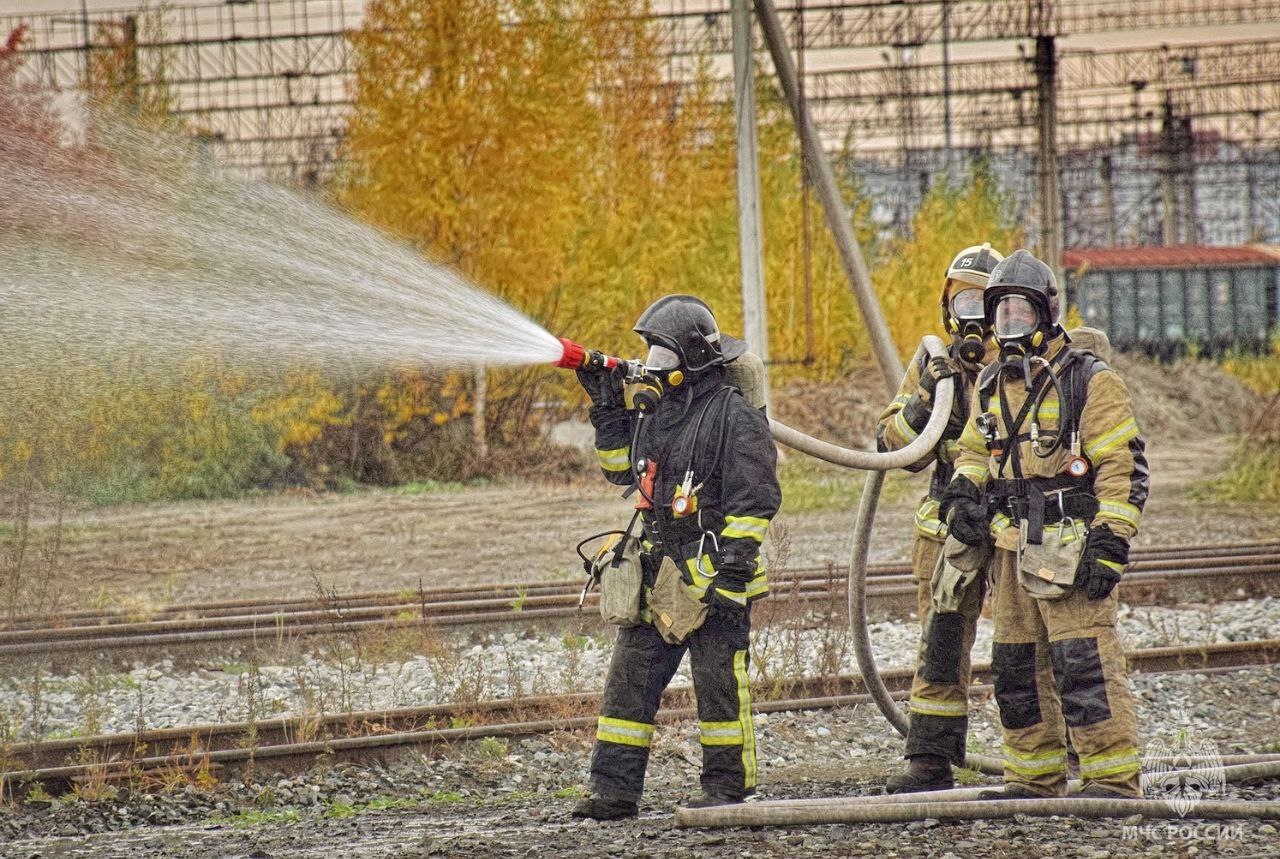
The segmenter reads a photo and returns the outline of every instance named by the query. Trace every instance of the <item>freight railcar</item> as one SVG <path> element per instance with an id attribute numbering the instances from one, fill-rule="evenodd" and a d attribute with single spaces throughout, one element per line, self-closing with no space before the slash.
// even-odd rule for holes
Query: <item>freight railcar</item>
<path id="1" fill-rule="evenodd" d="M 1266 348 L 1280 325 L 1280 248 L 1265 246 L 1218 247 L 1196 246 L 1071 249 L 1063 253 L 1069 300 L 1079 311 L 1085 324 L 1106 331 L 1115 347 L 1168 359 L 1190 351 L 1214 356 L 1228 352 L 1256 352 Z"/>

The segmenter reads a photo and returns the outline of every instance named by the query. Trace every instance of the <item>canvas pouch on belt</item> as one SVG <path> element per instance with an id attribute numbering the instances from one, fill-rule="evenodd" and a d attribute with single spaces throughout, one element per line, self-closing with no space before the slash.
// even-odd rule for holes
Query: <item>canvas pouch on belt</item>
<path id="1" fill-rule="evenodd" d="M 935 610 L 940 613 L 958 612 L 966 590 L 983 570 L 992 553 L 991 544 L 975 547 L 969 546 L 948 535 L 931 580 L 931 594 Z"/>
<path id="2" fill-rule="evenodd" d="M 1045 526 L 1040 544 L 1021 543 L 1019 551 L 1018 566 L 1018 577 L 1024 589 L 1034 598 L 1044 600 L 1056 600 L 1065 597 L 1075 585 L 1077 568 L 1085 546 L 1087 529 L 1081 524 L 1068 520 L 1061 523 Z"/>
<path id="3" fill-rule="evenodd" d="M 653 625 L 668 644 L 679 644 L 703 624 L 707 615 L 707 605 L 690 593 L 675 563 L 669 558 L 664 558 L 660 566 L 654 587 L 650 596 L 650 607 Z"/>
<path id="4" fill-rule="evenodd" d="M 639 541 L 626 536 L 623 546 L 618 543 L 620 535 L 615 535 L 612 539 L 604 544 L 596 555 L 594 561 L 594 570 L 600 582 L 600 595 L 599 608 L 602 619 L 607 623 L 620 626 L 633 626 L 641 622 L 642 611 L 641 600 L 643 577 L 639 554 Z"/>

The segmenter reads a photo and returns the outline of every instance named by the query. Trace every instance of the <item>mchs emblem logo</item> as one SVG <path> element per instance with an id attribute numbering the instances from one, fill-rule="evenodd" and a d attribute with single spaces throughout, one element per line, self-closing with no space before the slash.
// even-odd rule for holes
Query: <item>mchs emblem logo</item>
<path id="1" fill-rule="evenodd" d="M 1182 731 L 1171 745 L 1158 738 L 1148 743 L 1143 760 L 1144 790 L 1149 797 L 1164 800 L 1181 817 L 1185 817 L 1201 800 L 1224 796 L 1226 789 L 1226 777 L 1216 745 L 1211 740 L 1191 740 Z"/>

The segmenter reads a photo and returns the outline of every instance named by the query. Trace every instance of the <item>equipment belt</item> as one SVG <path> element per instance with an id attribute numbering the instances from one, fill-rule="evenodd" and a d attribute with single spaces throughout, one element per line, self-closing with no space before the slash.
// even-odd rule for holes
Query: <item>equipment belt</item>
<path id="1" fill-rule="evenodd" d="M 1048 478 L 1021 478 L 1005 479 L 993 478 L 986 484 L 986 496 L 992 509 L 1007 514 L 1025 529 L 1024 539 L 1029 543 L 1040 544 L 1044 525 L 1057 523 L 1065 518 L 1091 520 L 1098 512 L 1099 504 L 1092 492 L 1087 478 L 1077 478 L 1065 475 Z"/>

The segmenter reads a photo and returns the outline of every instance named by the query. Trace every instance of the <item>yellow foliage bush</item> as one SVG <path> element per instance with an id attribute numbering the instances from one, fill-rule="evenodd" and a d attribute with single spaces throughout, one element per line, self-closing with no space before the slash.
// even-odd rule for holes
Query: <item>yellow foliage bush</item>
<path id="1" fill-rule="evenodd" d="M 872 273 L 891 333 L 904 355 L 913 351 L 921 336 L 928 333 L 943 334 L 940 301 L 946 270 L 955 253 L 967 246 L 989 241 L 995 249 L 1006 255 L 1021 246 L 1021 230 L 1009 220 L 1007 205 L 1000 195 L 994 177 L 982 162 L 974 162 L 967 178 L 957 187 L 940 180 L 930 190 L 913 218 L 910 236 L 890 242 L 882 254 L 882 262 Z"/>

